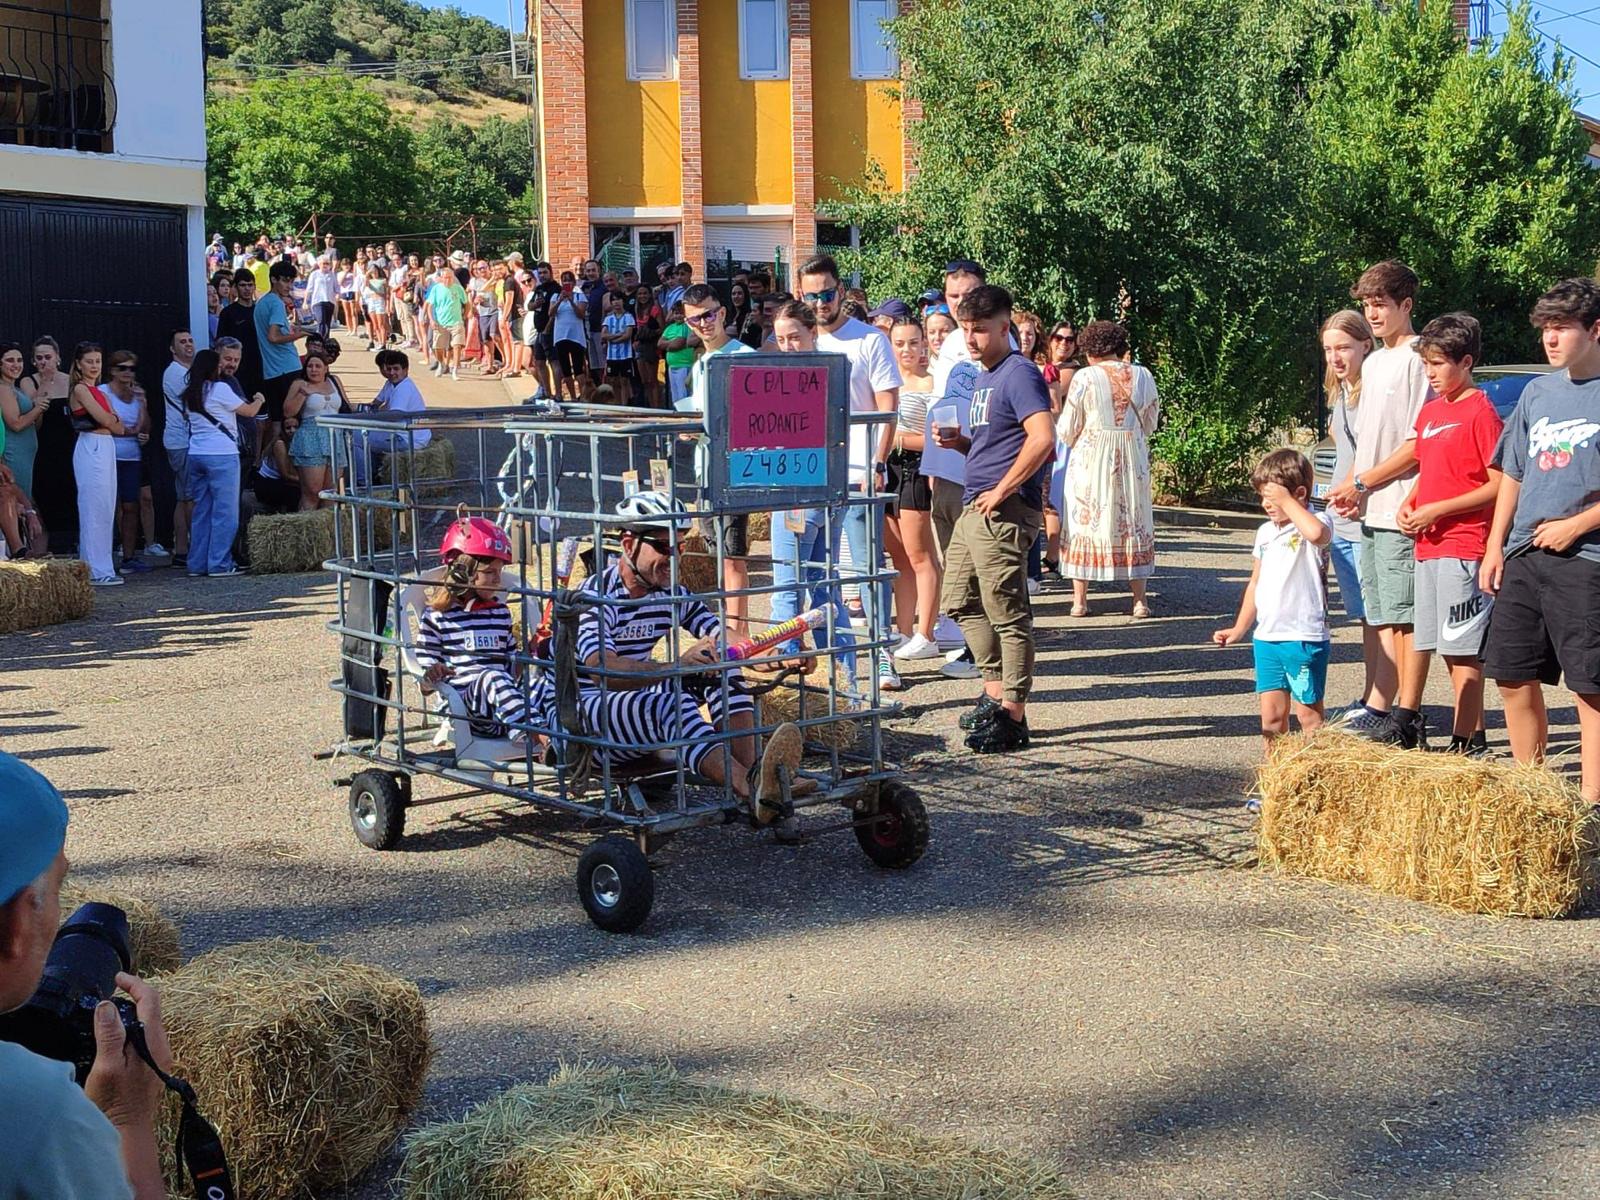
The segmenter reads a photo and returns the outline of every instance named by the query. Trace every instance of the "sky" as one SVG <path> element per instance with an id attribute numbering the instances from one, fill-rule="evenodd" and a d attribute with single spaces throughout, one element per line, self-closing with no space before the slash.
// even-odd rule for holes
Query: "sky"
<path id="1" fill-rule="evenodd" d="M 467 14 L 486 18 L 504 27 L 507 20 L 507 0 L 419 0 L 425 8 L 457 7 Z M 525 23 L 526 0 L 512 0 L 511 5 L 517 29 L 521 29 Z"/>
<path id="2" fill-rule="evenodd" d="M 1560 4 L 1536 3 L 1533 9 L 1536 26 L 1547 41 L 1554 43 L 1559 40 L 1574 59 L 1579 109 L 1590 115 L 1600 116 L 1600 0 L 1560 0 Z M 482 16 L 503 26 L 507 19 L 507 0 L 420 0 L 427 7 L 455 6 L 470 14 Z M 1504 32 L 1506 21 L 1506 0 L 1486 0 L 1489 16 L 1489 30 L 1492 37 Z M 524 24 L 525 0 L 510 0 L 517 29 Z"/>

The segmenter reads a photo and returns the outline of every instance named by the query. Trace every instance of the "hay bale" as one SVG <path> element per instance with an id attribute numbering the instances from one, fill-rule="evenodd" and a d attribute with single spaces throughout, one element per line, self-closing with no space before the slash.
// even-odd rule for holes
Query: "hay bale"
<path id="1" fill-rule="evenodd" d="M 324 562 L 335 555 L 334 524 L 341 514 L 345 520 L 345 554 L 352 558 L 387 549 L 390 543 L 389 512 L 385 510 L 374 511 L 372 544 L 367 548 L 351 544 L 350 508 L 340 512 L 332 507 L 304 512 L 258 515 L 249 522 L 247 537 L 251 571 L 259 574 L 322 571 Z M 360 537 L 365 538 L 366 521 L 364 513 L 359 513 Z"/>
<path id="2" fill-rule="evenodd" d="M 60 896 L 62 923 L 82 904 L 96 902 L 115 905 L 127 914 L 130 928 L 130 953 L 133 973 L 144 978 L 177 970 L 181 963 L 179 931 L 175 923 L 150 902 L 93 885 L 70 879 L 63 881 Z"/>
<path id="3" fill-rule="evenodd" d="M 1582 902 L 1595 881 L 1595 822 L 1576 790 L 1546 768 L 1394 749 L 1334 731 L 1281 738 L 1257 773 L 1262 808 L 1258 843 L 1262 866 L 1342 883 L 1354 883 L 1470 913 L 1549 917 L 1567 915 Z"/>
<path id="4" fill-rule="evenodd" d="M 757 697 L 759 723 L 763 726 L 828 716 L 829 710 L 827 657 L 819 658 L 818 667 L 802 679 L 792 679 Z M 855 747 L 860 734 L 860 721 L 854 718 L 840 717 L 822 724 L 802 726 L 806 741 L 841 750 Z M 747 676 L 753 684 L 771 678 L 757 671 L 746 671 Z M 849 701 L 840 696 L 836 702 L 835 712 L 848 709 Z M 842 671 L 834 686 L 841 691 L 849 689 L 849 681 L 842 679 Z"/>
<path id="5" fill-rule="evenodd" d="M 388 1149 L 418 1103 L 431 1051 L 426 1012 L 417 986 L 376 967 L 326 955 L 304 943 L 274 939 L 230 946 L 202 955 L 161 981 L 163 1013 L 178 1073 L 196 1087 L 205 1113 L 218 1125 L 241 1195 L 249 1200 L 284 1200 L 341 1188 Z M 170 1147 L 178 1109 L 165 1107 L 159 1144 Z M 168 1163 L 168 1180 L 177 1195 L 179 1184 Z"/>
<path id="6" fill-rule="evenodd" d="M 457 464 L 453 442 L 441 431 L 436 431 L 426 448 L 412 452 L 403 450 L 378 457 L 375 483 L 385 485 L 414 485 L 418 494 L 423 497 L 434 498 L 450 492 L 449 482 L 453 480 Z M 432 485 L 416 481 L 441 481 Z"/>
<path id="7" fill-rule="evenodd" d="M 0 561 L 0 633 L 7 633 L 84 618 L 91 613 L 93 601 L 87 563 L 72 559 Z"/>
<path id="8" fill-rule="evenodd" d="M 400 1180 L 405 1200 L 622 1200 L 629 1197 L 694 1197 L 698 1200 L 811 1200 L 818 1197 L 872 1197 L 876 1200 L 1066 1200 L 1072 1194 L 1058 1172 L 1046 1163 L 920 1133 L 877 1117 L 829 1112 L 790 1098 L 690 1083 L 668 1067 L 628 1070 L 562 1067 L 547 1085 L 514 1087 L 453 1122 L 424 1128 L 409 1138 Z"/>
<path id="9" fill-rule="evenodd" d="M 748 536 L 751 542 L 771 542 L 772 513 L 763 511 L 750 514 L 748 529 Z"/>

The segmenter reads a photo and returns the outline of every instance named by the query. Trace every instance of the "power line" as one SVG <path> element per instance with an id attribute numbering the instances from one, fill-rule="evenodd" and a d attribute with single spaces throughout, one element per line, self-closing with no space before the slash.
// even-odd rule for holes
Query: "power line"
<path id="1" fill-rule="evenodd" d="M 263 63 L 225 59 L 223 63 L 227 68 L 251 71 L 289 71 L 311 73 L 331 73 L 357 75 L 386 74 L 408 70 L 449 70 L 464 64 L 493 65 L 509 65 L 512 55 L 510 49 L 475 55 L 448 58 L 368 63 Z"/>

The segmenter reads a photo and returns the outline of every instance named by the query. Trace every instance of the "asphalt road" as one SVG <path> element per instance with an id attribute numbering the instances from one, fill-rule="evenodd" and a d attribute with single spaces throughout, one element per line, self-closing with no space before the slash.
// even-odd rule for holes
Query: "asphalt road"
<path id="1" fill-rule="evenodd" d="M 972 691 L 917 664 L 888 744 L 934 812 L 930 853 L 908 873 L 876 871 L 845 833 L 786 849 L 735 826 L 681 836 L 659 855 L 656 911 L 639 935 L 609 936 L 588 925 L 573 894 L 574 859 L 593 834 L 572 821 L 471 796 L 414 811 L 400 851 L 378 855 L 354 841 L 333 776 L 349 768 L 311 760 L 339 736 L 329 583 L 317 576 L 190 580 L 168 570 L 99 594 L 93 619 L 0 639 L 0 743 L 52 776 L 74 809 L 68 848 L 79 876 L 154 899 L 182 924 L 186 954 L 242 939 L 285 934 L 368 959 L 420 982 L 440 1047 L 422 1118 L 446 1117 L 514 1082 L 542 1078 L 561 1059 L 630 1063 L 668 1059 L 697 1077 L 773 1089 L 1059 1160 L 1087 1197 L 1581 1196 L 1600 1185 L 1600 1055 L 1590 1042 L 1600 975 L 1594 921 L 1516 922 L 1464 917 L 1370 894 L 1255 871 L 1251 822 L 1241 806 L 1259 744 L 1247 649 L 1210 648 L 1247 576 L 1249 534 L 1163 530 L 1149 622 L 1128 621 L 1126 594 L 1095 593 L 1096 616 L 1074 622 L 1061 595 L 1042 598 L 1033 750 L 1009 760 L 980 760 L 963 749 L 954 723 Z M 1353 696 L 1360 677 L 1355 629 L 1337 634 L 1331 699 Z M 356 1189 L 359 1197 L 386 1195 L 387 1163 Z M 1575 738 L 1571 705 L 1555 710 L 1559 741 Z"/>

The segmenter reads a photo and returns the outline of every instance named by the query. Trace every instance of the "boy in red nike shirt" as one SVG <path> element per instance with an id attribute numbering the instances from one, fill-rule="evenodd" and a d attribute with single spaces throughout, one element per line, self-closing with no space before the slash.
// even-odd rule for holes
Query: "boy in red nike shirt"
<path id="1" fill-rule="evenodd" d="M 1488 749 L 1482 734 L 1483 680 L 1481 653 L 1493 599 L 1478 584 L 1501 473 L 1492 463 L 1503 425 L 1486 393 L 1472 385 L 1472 369 L 1481 352 L 1480 323 L 1467 313 L 1450 313 L 1428 322 L 1416 344 L 1434 397 L 1423 405 L 1414 428 L 1418 479 L 1396 515 L 1401 530 L 1416 539 L 1414 670 L 1425 679 L 1432 654 L 1436 649 L 1446 660 L 1455 697 L 1450 752 L 1474 754 Z"/>

